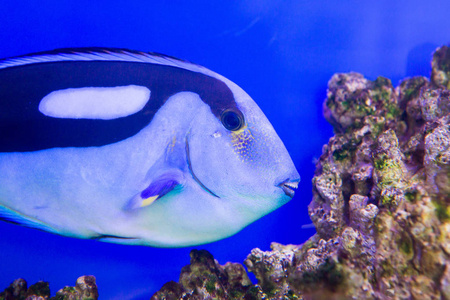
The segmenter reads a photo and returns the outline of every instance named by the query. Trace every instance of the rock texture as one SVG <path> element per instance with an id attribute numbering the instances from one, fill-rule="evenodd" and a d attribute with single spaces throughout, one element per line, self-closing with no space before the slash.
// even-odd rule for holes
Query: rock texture
<path id="1" fill-rule="evenodd" d="M 165 284 L 151 299 L 165 299 L 169 300 L 174 299 L 253 299 L 253 295 L 262 292 L 253 286 L 243 266 L 237 263 L 228 263 L 223 266 L 218 263 L 208 251 L 204 250 L 194 250 L 190 252 L 191 260 L 190 264 L 182 268 L 179 283 L 172 281 Z"/>
<path id="2" fill-rule="evenodd" d="M 58 291 L 55 296 L 50 298 L 50 292 L 49 283 L 41 281 L 27 288 L 27 282 L 23 279 L 17 279 L 7 288 L 0 294 L 0 300 L 98 300 L 98 294 L 95 277 L 93 276 L 82 276 L 77 279 L 75 287 L 66 287 Z"/>
<path id="3" fill-rule="evenodd" d="M 310 216 L 318 232 L 301 246 L 272 244 L 271 251 L 253 250 L 244 262 L 250 272 L 254 273 L 259 283 L 251 285 L 245 271 L 236 264 L 219 265 L 210 254 L 204 251 L 191 253 L 191 265 L 183 268 L 179 283 L 172 282 L 165 285 L 152 299 L 450 299 L 450 90 L 450 48 L 443 46 L 433 54 L 431 81 L 424 77 L 407 78 L 395 88 L 388 79 L 381 77 L 371 81 L 356 73 L 335 74 L 329 82 L 327 98 L 324 103 L 324 115 L 334 128 L 335 134 L 323 148 L 313 180 L 313 198 L 308 208 Z M 230 273 L 230 265 L 235 271 Z"/>

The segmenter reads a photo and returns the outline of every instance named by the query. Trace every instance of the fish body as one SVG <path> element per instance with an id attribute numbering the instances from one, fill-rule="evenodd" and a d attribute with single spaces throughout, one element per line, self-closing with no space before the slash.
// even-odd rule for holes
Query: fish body
<path id="1" fill-rule="evenodd" d="M 299 176 L 287 151 L 271 125 L 254 101 L 239 87 L 227 79 L 203 67 L 167 56 L 119 49 L 65 49 L 7 59 L 0 62 L 0 219 L 71 237 L 96 239 L 109 242 L 165 247 L 180 247 L 210 242 L 233 235 L 247 225 L 289 201 L 298 185 Z"/>

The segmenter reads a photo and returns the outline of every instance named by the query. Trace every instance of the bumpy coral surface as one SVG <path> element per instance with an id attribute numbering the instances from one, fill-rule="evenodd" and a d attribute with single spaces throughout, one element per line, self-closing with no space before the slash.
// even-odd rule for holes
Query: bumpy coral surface
<path id="1" fill-rule="evenodd" d="M 185 266 L 181 271 L 179 283 L 172 281 L 165 284 L 157 293 L 152 296 L 151 300 L 163 299 L 237 299 L 249 297 L 253 300 L 252 295 L 263 292 L 254 288 L 243 266 L 237 263 L 228 263 L 223 266 L 218 263 L 208 251 L 204 250 L 194 250 L 190 252 L 191 260 L 190 265 Z"/>
<path id="2" fill-rule="evenodd" d="M 93 276 L 82 276 L 77 279 L 75 287 L 70 287 L 68 286 L 58 291 L 55 296 L 50 298 L 50 292 L 49 283 L 41 281 L 34 284 L 27 288 L 27 282 L 23 279 L 16 279 L 10 286 L 0 293 L 0 300 L 98 300 L 98 294 L 95 277 Z"/>
<path id="3" fill-rule="evenodd" d="M 358 73 L 335 74 L 329 82 L 327 98 L 324 103 L 324 115 L 334 128 L 335 134 L 323 148 L 323 152 L 317 163 L 313 184 L 313 200 L 307 208 L 318 233 L 300 246 L 272 244 L 271 251 L 253 250 L 244 263 L 259 281 L 251 286 L 244 271 L 239 270 L 240 281 L 230 284 L 223 266 L 218 265 L 208 253 L 203 252 L 204 259 L 195 258 L 182 272 L 179 283 L 168 283 L 152 299 L 407 299 L 450 299 L 450 90 L 450 49 L 444 46 L 438 49 L 433 56 L 431 81 L 424 77 L 407 78 L 396 89 L 387 78 L 380 77 L 371 82 Z"/>

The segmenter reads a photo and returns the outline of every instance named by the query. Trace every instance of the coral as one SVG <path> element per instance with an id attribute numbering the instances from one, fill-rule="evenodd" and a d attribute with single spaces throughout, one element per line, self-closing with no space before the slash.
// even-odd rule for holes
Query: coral
<path id="1" fill-rule="evenodd" d="M 26 300 L 46 300 L 50 298 L 50 293 L 49 284 L 46 282 L 40 281 L 34 284 L 27 288 L 27 283 L 24 279 L 20 278 L 14 281 L 10 286 L 0 293 L 0 299 L 3 300 L 17 300 L 15 299 L 21 300 L 25 299 Z"/>
<path id="2" fill-rule="evenodd" d="M 77 279 L 75 287 L 66 287 L 58 291 L 54 297 L 50 298 L 50 292 L 49 283 L 41 281 L 34 284 L 27 288 L 27 282 L 23 279 L 17 279 L 7 288 L 0 294 L 0 300 L 98 300 L 98 292 L 94 276 L 82 276 Z"/>
<path id="3" fill-rule="evenodd" d="M 55 297 L 51 298 L 51 300 L 94 300 L 98 299 L 98 292 L 96 282 L 96 278 L 93 276 L 82 276 L 77 279 L 75 287 L 69 287 L 67 286 L 60 290 L 56 293 Z"/>
<path id="4" fill-rule="evenodd" d="M 235 285 L 241 292 L 233 295 L 227 284 L 216 284 L 209 290 L 205 287 L 212 271 L 191 274 L 194 265 L 196 270 L 224 270 L 208 253 L 208 263 L 200 266 L 196 260 L 183 269 L 180 282 L 166 285 L 155 295 L 153 299 L 197 299 L 194 294 L 202 298 L 227 299 L 450 299 L 450 90 L 450 48 L 445 46 L 438 49 L 433 56 L 431 81 L 424 77 L 407 78 L 395 89 L 387 78 L 380 77 L 372 82 L 358 73 L 335 74 L 329 82 L 327 97 L 324 103 L 324 116 L 333 125 L 335 134 L 323 148 L 313 180 L 313 198 L 308 208 L 309 214 L 317 230 L 316 234 L 301 246 L 272 244 L 271 251 L 252 250 L 244 263 L 257 279 L 255 286 L 248 283 Z M 223 273 L 213 271 L 216 277 Z"/>
<path id="5" fill-rule="evenodd" d="M 180 278 L 178 283 L 172 281 L 167 283 L 156 293 L 152 297 L 153 300 L 160 299 L 236 299 L 242 298 L 257 299 L 264 299 L 262 298 L 254 298 L 258 293 L 262 294 L 261 289 L 253 287 L 251 282 L 244 268 L 241 264 L 233 263 L 228 263 L 223 266 L 218 263 L 209 252 L 202 250 L 192 250 L 190 254 L 191 258 L 190 265 L 185 266 L 181 271 Z"/>
<path id="6" fill-rule="evenodd" d="M 1 300 L 14 299 L 25 299 L 27 294 L 27 283 L 24 279 L 20 278 L 21 279 L 16 279 L 12 284 L 11 282 L 10 286 L 0 293 L 0 298 Z"/>

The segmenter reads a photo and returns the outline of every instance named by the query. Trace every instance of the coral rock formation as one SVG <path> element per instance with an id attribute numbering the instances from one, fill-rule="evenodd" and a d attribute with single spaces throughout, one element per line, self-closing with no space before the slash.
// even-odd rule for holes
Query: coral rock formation
<path id="1" fill-rule="evenodd" d="M 49 283 L 41 281 L 27 288 L 27 282 L 21 278 L 16 280 L 0 294 L 0 300 L 98 300 L 98 292 L 94 276 L 82 276 L 77 279 L 75 287 L 66 287 L 58 291 L 55 296 L 50 298 L 50 292 Z"/>
<path id="2" fill-rule="evenodd" d="M 203 258 L 192 259 L 190 266 L 184 267 L 179 283 L 168 283 L 152 299 L 201 299 L 205 298 L 224 299 L 450 299 L 450 90 L 450 48 L 443 46 L 433 54 L 431 81 L 424 77 L 407 78 L 395 89 L 388 79 L 381 77 L 371 81 L 356 73 L 335 74 L 329 82 L 327 98 L 324 103 L 324 115 L 334 128 L 335 134 L 323 148 L 313 180 L 313 199 L 307 209 L 318 233 L 300 246 L 272 244 L 271 251 L 253 250 L 244 263 L 259 281 L 251 286 L 242 268 L 239 272 L 240 281 L 230 284 L 224 267 L 215 262 L 209 253 L 199 252 Z"/>
<path id="3" fill-rule="evenodd" d="M 152 296 L 151 300 L 162 299 L 170 300 L 173 299 L 238 299 L 247 295 L 253 295 L 255 291 L 249 278 L 243 266 L 237 263 L 228 263 L 222 267 L 213 257 L 210 253 L 204 250 L 194 250 L 190 252 L 191 260 L 191 264 L 182 268 L 179 283 L 172 281 L 165 284 L 157 293 Z"/>

